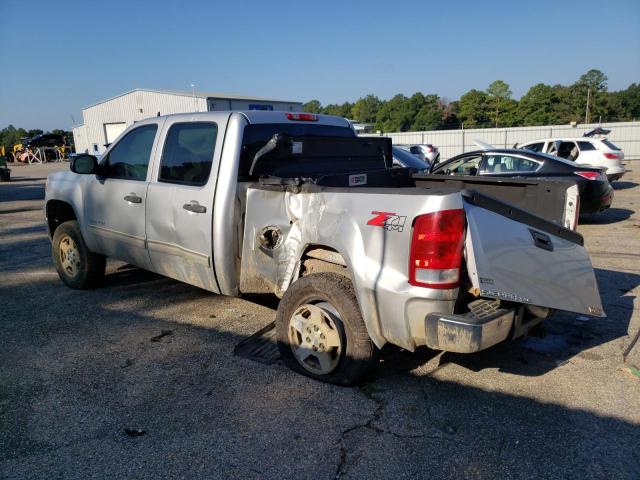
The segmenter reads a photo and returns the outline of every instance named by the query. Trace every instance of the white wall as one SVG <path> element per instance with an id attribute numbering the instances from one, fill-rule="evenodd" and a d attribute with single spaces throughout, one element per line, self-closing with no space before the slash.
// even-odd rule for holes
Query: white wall
<path id="1" fill-rule="evenodd" d="M 104 145 L 107 141 L 104 124 L 125 122 L 127 127 L 137 121 L 154 116 L 158 114 L 163 115 L 198 111 L 203 112 L 210 110 L 250 110 L 249 105 L 272 105 L 274 110 L 301 111 L 302 103 L 274 102 L 255 100 L 234 100 L 214 98 L 209 98 L 209 106 L 206 98 L 177 94 L 139 90 L 127 93 L 96 105 L 85 108 L 83 112 L 84 126 L 74 128 L 74 140 L 77 152 L 102 153 L 105 149 Z M 93 150 L 95 144 L 98 150 Z"/>
<path id="2" fill-rule="evenodd" d="M 97 152 L 101 153 L 105 150 L 104 145 L 107 141 L 104 124 L 125 122 L 127 127 L 137 121 L 157 115 L 158 111 L 162 115 L 207 110 L 206 99 L 196 97 L 147 91 L 134 91 L 87 108 L 83 110 L 83 116 L 86 133 L 86 141 L 85 146 L 82 150 L 76 147 L 79 152 L 87 148 L 90 153 L 94 153 L 93 144 L 97 145 Z M 74 141 L 78 144 L 74 129 Z"/>
<path id="3" fill-rule="evenodd" d="M 563 136 L 568 137 L 580 137 L 585 132 L 601 125 L 599 124 L 586 124 L 575 127 L 568 125 L 538 126 L 532 127 L 497 128 L 454 130 L 390 133 L 384 135 L 391 138 L 394 144 L 427 143 L 436 145 L 440 150 L 442 160 L 446 159 L 466 151 L 477 150 L 474 140 L 479 140 L 503 148 L 510 148 L 516 143 L 522 143 L 543 138 Z M 613 130 L 607 137 L 624 151 L 626 159 L 633 159 L 640 160 L 640 122 L 619 122 L 615 123 L 605 123 L 600 126 Z M 376 136 L 371 134 L 365 136 Z"/>
<path id="4" fill-rule="evenodd" d="M 76 152 L 81 153 L 88 151 L 89 147 L 86 130 L 86 126 L 83 124 L 72 127 L 74 128 L 71 130 L 73 131 L 74 143 Z"/>

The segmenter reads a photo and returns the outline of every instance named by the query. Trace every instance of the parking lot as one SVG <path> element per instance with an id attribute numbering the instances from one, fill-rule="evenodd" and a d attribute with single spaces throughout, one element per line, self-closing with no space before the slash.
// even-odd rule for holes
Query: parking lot
<path id="1" fill-rule="evenodd" d="M 93 291 L 72 291 L 62 284 L 53 267 L 42 212 L 46 174 L 69 167 L 64 163 L 12 167 L 12 181 L 0 185 L 0 477 L 13 479 L 70 478 L 406 478 L 640 478 L 640 376 L 640 345 L 630 348 L 640 322 L 640 162 L 629 162 L 630 172 L 616 185 L 613 208 L 579 225 L 594 265 L 607 318 L 601 319 L 558 312 L 531 336 L 475 355 L 445 354 L 424 349 L 412 354 L 386 348 L 374 379 L 358 388 L 332 387 L 295 374 L 280 364 L 266 365 L 233 355 L 237 343 L 272 321 L 277 302 L 271 297 L 243 299 L 220 296 L 116 262 L 109 262 L 105 285 Z"/>

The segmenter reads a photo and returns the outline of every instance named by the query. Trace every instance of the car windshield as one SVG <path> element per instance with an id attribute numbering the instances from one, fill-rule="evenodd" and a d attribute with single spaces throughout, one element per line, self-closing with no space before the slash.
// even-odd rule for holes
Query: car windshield
<path id="1" fill-rule="evenodd" d="M 429 164 L 419 158 L 413 154 L 399 147 L 392 147 L 393 155 L 394 159 L 396 159 L 405 167 L 417 169 L 424 170 L 429 168 Z"/>

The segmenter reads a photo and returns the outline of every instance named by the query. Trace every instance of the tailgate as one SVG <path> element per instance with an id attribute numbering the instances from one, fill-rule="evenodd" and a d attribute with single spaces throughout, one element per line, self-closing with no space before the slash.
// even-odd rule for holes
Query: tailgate
<path id="1" fill-rule="evenodd" d="M 580 235 L 529 213 L 476 192 L 466 192 L 463 196 L 468 225 L 466 246 L 468 271 L 473 286 L 479 289 L 481 296 L 546 307 L 591 315 L 604 316 L 594 271 Z"/>

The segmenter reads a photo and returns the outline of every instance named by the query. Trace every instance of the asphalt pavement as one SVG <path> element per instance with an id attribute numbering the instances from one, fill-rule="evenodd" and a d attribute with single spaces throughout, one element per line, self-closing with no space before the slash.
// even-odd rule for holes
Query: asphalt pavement
<path id="1" fill-rule="evenodd" d="M 595 267 L 607 319 L 558 312 L 531 336 L 472 355 L 448 354 L 423 349 L 415 353 L 386 348 L 374 379 L 357 388 L 332 387 L 298 375 L 279 364 L 266 365 L 233 355 L 235 345 L 273 320 L 276 303 L 272 297 L 241 299 L 220 296 L 110 260 L 104 286 L 92 291 L 72 291 L 63 285 L 53 268 L 43 216 L 44 183 L 47 173 L 69 167 L 66 163 L 13 167 L 12 182 L 0 184 L 0 479 L 166 478 L 310 478 L 495 478 L 640 479 L 640 370 L 640 344 L 623 356 L 640 326 L 640 162 L 630 162 L 631 172 L 615 185 L 613 208 L 579 225 Z"/>

